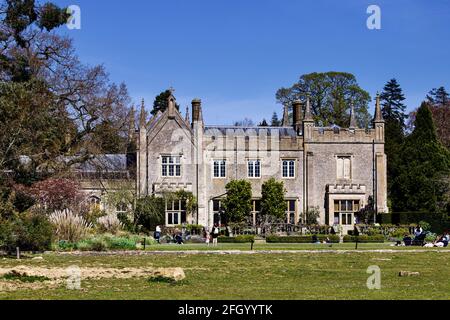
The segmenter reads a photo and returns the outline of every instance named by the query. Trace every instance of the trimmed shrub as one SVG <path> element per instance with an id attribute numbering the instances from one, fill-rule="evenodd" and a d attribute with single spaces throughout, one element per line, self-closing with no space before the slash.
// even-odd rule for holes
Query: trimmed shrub
<path id="1" fill-rule="evenodd" d="M 356 242 L 363 243 L 384 243 L 385 241 L 385 239 L 383 235 L 368 236 L 366 235 L 360 235 L 359 237 L 351 236 L 344 236 L 344 243 L 352 243 Z"/>
<path id="2" fill-rule="evenodd" d="M 233 237 L 227 237 L 221 236 L 218 238 L 218 242 L 221 243 L 251 243 L 255 241 L 255 237 L 252 235 L 239 235 L 241 236 Z"/>
<path id="3" fill-rule="evenodd" d="M 266 242 L 269 243 L 313 243 L 313 235 L 306 235 L 302 236 L 288 236 L 284 237 L 276 236 L 270 236 L 266 238 Z M 335 235 L 317 235 L 317 237 L 320 242 L 324 242 L 328 237 L 332 243 L 337 243 L 341 242 L 339 236 Z"/>

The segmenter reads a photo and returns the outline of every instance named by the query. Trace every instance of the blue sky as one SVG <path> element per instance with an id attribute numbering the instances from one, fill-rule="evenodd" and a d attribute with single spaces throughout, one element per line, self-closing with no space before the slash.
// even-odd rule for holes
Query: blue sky
<path id="1" fill-rule="evenodd" d="M 75 4 L 81 7 L 82 19 L 82 30 L 61 30 L 72 38 L 82 61 L 89 64 L 104 64 L 114 82 L 126 82 L 135 104 L 144 97 L 149 107 L 158 93 L 171 86 L 176 89 L 175 95 L 183 110 L 197 97 L 203 100 L 205 121 L 210 124 L 228 124 L 247 117 L 257 122 L 263 118 L 270 119 L 273 112 L 281 113 L 281 106 L 276 103 L 275 94 L 278 88 L 291 86 L 303 74 L 312 72 L 343 71 L 354 73 L 360 85 L 374 96 L 393 77 L 397 78 L 405 93 L 409 110 L 416 108 L 431 88 L 443 85 L 450 91 L 450 1 L 444 0 L 423 1 L 409 0 L 382 1 L 348 0 L 337 1 L 332 0 L 129 0 L 54 0 L 58 5 L 65 6 Z M 366 27 L 367 7 L 373 4 L 380 6 L 382 13 L 382 30 L 370 30 Z"/>

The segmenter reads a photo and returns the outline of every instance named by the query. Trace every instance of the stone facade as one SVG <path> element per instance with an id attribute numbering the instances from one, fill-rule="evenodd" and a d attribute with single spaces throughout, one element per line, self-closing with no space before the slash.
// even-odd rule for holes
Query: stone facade
<path id="1" fill-rule="evenodd" d="M 305 220 L 307 211 L 314 208 L 320 212 L 319 224 L 342 225 L 344 230 L 349 230 L 358 218 L 358 212 L 369 205 L 371 198 L 378 212 L 387 212 L 387 188 L 386 157 L 384 150 L 384 122 L 381 115 L 380 103 L 377 98 L 376 113 L 372 129 L 358 129 L 353 112 L 350 128 L 320 128 L 315 126 L 308 101 L 305 107 L 298 101 L 293 103 L 294 119 L 291 124 L 285 107 L 283 126 L 278 128 L 249 128 L 218 126 L 209 126 L 204 123 L 201 101 L 197 99 L 192 102 L 192 122 L 188 113 L 184 118 L 177 109 L 175 97 L 171 96 L 168 102 L 168 109 L 147 121 L 143 104 L 139 126 L 135 135 L 137 146 L 137 166 L 136 189 L 139 197 L 183 189 L 191 192 L 198 198 L 198 211 L 192 216 L 182 215 L 183 204 L 170 205 L 166 214 L 166 222 L 168 226 L 184 223 L 194 223 L 210 227 L 220 218 L 220 199 L 224 197 L 226 184 L 234 179 L 246 179 L 252 183 L 256 220 L 262 183 L 272 177 L 284 182 L 289 209 L 286 216 L 287 222 L 298 223 Z"/>

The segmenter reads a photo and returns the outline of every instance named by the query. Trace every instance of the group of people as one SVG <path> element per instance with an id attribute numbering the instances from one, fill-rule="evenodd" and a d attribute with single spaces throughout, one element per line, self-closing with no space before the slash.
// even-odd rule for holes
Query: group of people
<path id="1" fill-rule="evenodd" d="M 205 229 L 204 232 L 205 241 L 208 247 L 210 246 L 211 240 L 212 238 L 212 243 L 213 247 L 217 247 L 218 245 L 218 240 L 220 233 L 220 229 L 218 225 L 216 224 L 215 224 L 210 233 L 209 231 Z"/>
<path id="2" fill-rule="evenodd" d="M 414 230 L 413 234 L 414 238 L 412 237 L 408 234 L 404 236 L 403 241 L 404 245 L 407 246 L 413 246 L 436 247 L 447 247 L 449 244 L 450 240 L 450 236 L 448 232 L 448 231 L 441 235 L 436 238 L 434 242 L 430 243 L 426 243 L 425 239 L 426 239 L 427 234 L 419 224 Z"/>
<path id="3" fill-rule="evenodd" d="M 210 246 L 212 240 L 212 246 L 217 248 L 218 244 L 218 239 L 220 235 L 220 230 L 219 225 L 215 224 L 210 233 L 207 229 L 204 229 L 204 234 L 205 241 L 208 247 Z M 182 236 L 182 232 L 178 231 L 176 231 L 174 236 L 174 240 L 177 244 L 181 245 L 185 243 Z M 161 243 L 161 239 L 162 231 L 160 226 L 157 226 L 155 231 L 154 234 L 154 238 L 158 243 L 159 244 Z"/>

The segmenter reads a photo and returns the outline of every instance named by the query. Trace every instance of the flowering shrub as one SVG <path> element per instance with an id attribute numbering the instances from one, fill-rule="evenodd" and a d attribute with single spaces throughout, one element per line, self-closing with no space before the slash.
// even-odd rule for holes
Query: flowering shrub
<path id="1" fill-rule="evenodd" d="M 56 211 L 52 214 L 49 217 L 50 222 L 54 225 L 56 237 L 60 240 L 66 240 L 70 242 L 77 242 L 86 235 L 92 226 L 90 223 L 85 220 L 82 216 L 75 214 L 70 210 L 66 210 L 62 211 Z"/>
<path id="2" fill-rule="evenodd" d="M 79 212 L 84 199 L 84 195 L 80 192 L 80 188 L 77 182 L 67 179 L 49 179 L 37 183 L 31 187 L 30 192 L 37 203 L 49 210 L 51 212 L 59 210 L 60 211 L 69 208 L 77 208 Z"/>

